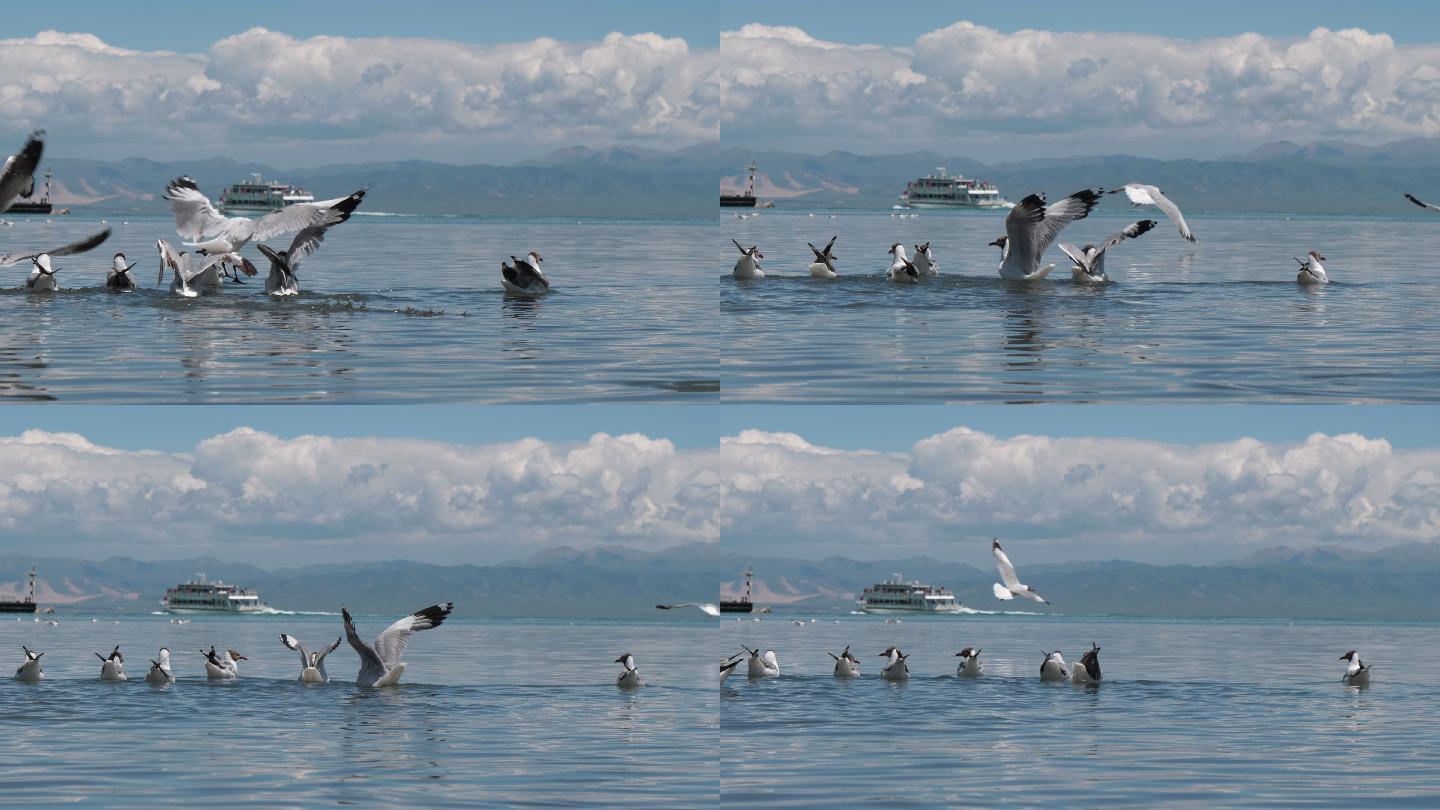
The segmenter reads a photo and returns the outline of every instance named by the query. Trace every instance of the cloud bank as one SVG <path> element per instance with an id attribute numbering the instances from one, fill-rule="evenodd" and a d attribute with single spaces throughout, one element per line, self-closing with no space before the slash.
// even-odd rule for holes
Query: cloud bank
<path id="1" fill-rule="evenodd" d="M 1188 445 L 1124 439 L 1062 439 L 1034 436 L 1000 438 L 963 427 L 919 441 L 905 454 L 843 451 L 815 446 L 796 435 L 746 431 L 723 442 L 721 456 L 726 486 L 723 534 L 725 545 L 810 557 L 834 554 L 864 558 L 919 554 L 988 563 L 970 549 L 992 535 L 1025 541 L 1030 559 L 1060 560 L 1121 558 L 1161 562 L 1221 560 L 1280 544 L 1302 547 L 1332 543 L 1371 548 L 1406 542 L 1434 542 L 1440 534 L 1440 450 L 1396 451 L 1386 441 L 1355 435 L 1314 435 L 1295 445 L 1244 439 L 1218 444 Z"/>
<path id="2" fill-rule="evenodd" d="M 0 39 L 0 99 L 14 133 L 45 126 L 70 155 L 92 157 L 226 156 L 293 160 L 446 159 L 467 162 L 503 162 L 563 146 L 629 144 L 670 148 L 718 138 L 718 86 L 710 76 L 716 55 L 713 50 L 692 50 L 684 40 L 651 34 L 610 34 L 596 43 L 545 39 L 483 46 L 437 39 L 316 37 L 303 40 L 257 27 L 217 41 L 200 55 L 112 47 L 93 34 L 45 31 L 30 39 Z"/>
<path id="3" fill-rule="evenodd" d="M 846 44 L 816 40 L 801 29 L 754 24 L 721 35 L 724 93 L 723 133 L 726 141 L 816 151 L 829 146 L 872 152 L 921 147 L 980 147 L 1006 158 L 1137 150 L 1165 158 L 1201 151 L 1202 158 L 1267 139 L 1343 137 L 1373 141 L 1440 135 L 1440 43 L 1401 46 L 1384 33 L 1318 28 L 1302 39 L 1283 39 L 1248 33 L 1224 38 L 1186 40 L 1139 34 L 1025 30 L 1007 33 L 966 21 L 920 35 L 908 49 Z"/>
<path id="4" fill-rule="evenodd" d="M 82 556 L 121 554 L 151 558 L 208 553 L 228 559 L 275 563 L 403 558 L 442 562 L 494 562 L 561 545 L 585 548 L 614 542 L 641 548 L 662 548 L 685 542 L 713 542 L 719 539 L 719 494 L 709 469 L 714 452 L 681 452 L 665 439 L 597 434 L 584 443 L 558 444 L 529 438 L 510 443 L 474 446 L 405 439 L 305 437 L 286 439 L 245 427 L 204 440 L 186 454 L 123 451 L 94 445 L 80 435 L 29 431 L 0 441 L 0 549 Z"/>

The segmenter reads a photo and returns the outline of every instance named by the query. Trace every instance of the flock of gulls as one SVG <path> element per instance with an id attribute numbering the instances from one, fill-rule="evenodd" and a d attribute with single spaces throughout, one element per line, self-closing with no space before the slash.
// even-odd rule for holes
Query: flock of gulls
<path id="1" fill-rule="evenodd" d="M 183 241 L 177 247 L 164 239 L 155 241 L 160 260 L 157 285 L 170 276 L 169 293 L 187 299 L 221 292 L 227 284 L 244 285 L 244 278 L 258 275 L 257 267 L 241 251 L 252 243 L 270 265 L 264 286 L 268 296 L 283 298 L 300 294 L 299 265 L 321 247 L 330 228 L 349 220 L 364 199 L 368 189 L 361 189 L 345 197 L 321 201 L 296 203 L 256 219 L 224 216 L 191 177 L 180 177 L 168 182 L 164 196 L 174 218 L 176 231 Z M 87 253 L 103 244 L 111 236 L 109 227 L 74 243 L 46 249 L 25 249 L 0 255 L 0 268 L 30 262 L 31 268 L 24 287 L 36 293 L 60 290 L 55 259 Z M 4 213 L 18 197 L 33 194 L 34 174 L 43 155 L 45 132 L 39 129 L 30 136 L 20 151 L 6 160 L 0 172 L 0 213 Z M 532 250 L 523 260 L 512 255 L 510 263 L 502 263 L 502 288 L 510 295 L 535 296 L 549 292 L 550 281 L 540 268 L 541 256 Z M 134 292 L 140 286 L 135 263 L 117 251 L 105 275 L 105 289 L 116 292 Z M 293 235 L 287 247 L 278 249 L 262 242 Z"/>
<path id="2" fill-rule="evenodd" d="M 1092 641 L 1090 649 L 1083 653 L 1078 662 L 1068 665 L 1060 651 L 1041 651 L 1042 658 L 1039 668 L 1039 680 L 1049 682 L 1067 681 L 1079 685 L 1097 685 L 1103 680 L 1099 658 L 1100 646 Z M 720 664 L 720 680 L 722 684 L 744 661 L 748 679 L 778 677 L 781 673 L 778 656 L 773 649 L 751 648 L 741 644 L 743 651 L 723 659 Z M 993 585 L 994 596 L 1003 601 L 1024 598 L 1047 604 L 1051 604 L 1031 587 L 1020 582 L 1013 565 L 997 539 L 992 539 L 991 551 L 1002 581 Z M 890 681 L 907 681 L 910 677 L 908 656 L 897 647 L 891 645 L 878 655 L 886 659 L 880 670 L 880 679 Z M 1355 650 L 1349 650 L 1338 659 L 1348 663 L 1340 681 L 1346 686 L 1369 687 L 1371 665 L 1364 664 Z M 953 655 L 959 658 L 955 675 L 962 678 L 974 678 L 983 675 L 984 667 L 980 659 L 981 648 L 966 646 Z M 827 653 L 833 660 L 833 675 L 838 678 L 853 678 L 861 676 L 861 663 L 846 646 L 839 654 Z M 709 609 L 712 605 L 696 606 Z M 717 608 L 712 615 L 720 615 Z"/>
<path id="3" fill-rule="evenodd" d="M 360 658 L 360 668 L 356 681 L 357 685 L 365 687 L 385 687 L 397 684 L 408 667 L 402 658 L 412 635 L 417 632 L 439 627 L 452 612 L 453 602 L 428 606 L 394 622 L 371 642 L 360 638 L 349 611 L 342 608 L 343 634 Z M 299 682 L 310 684 L 323 684 L 329 681 L 324 659 L 340 645 L 340 638 L 320 650 L 312 650 L 294 636 L 282 632 L 279 639 L 283 645 L 300 656 Z M 239 661 L 250 660 L 235 649 L 218 650 L 212 645 L 209 650 L 200 650 L 208 680 L 233 680 L 239 677 Z M 177 682 L 170 649 L 161 647 L 146 672 L 143 680 L 150 685 L 166 686 Z M 123 655 L 118 645 L 108 654 L 94 653 L 101 662 L 99 680 L 114 682 L 129 680 Z M 45 654 L 22 646 L 26 660 L 16 671 L 14 678 L 23 682 L 39 682 L 45 678 L 40 658 Z"/>
<path id="4" fill-rule="evenodd" d="M 1042 194 L 1030 194 L 1008 212 L 1005 222 L 1005 233 L 988 244 L 1002 250 L 998 273 L 1005 281 L 1028 282 L 1043 280 L 1055 269 L 1055 264 L 1042 264 L 1044 255 L 1065 227 L 1088 216 L 1106 194 L 1124 193 L 1133 207 L 1152 206 L 1164 213 L 1177 227 L 1180 237 L 1193 244 L 1197 241 L 1178 206 L 1153 185 L 1134 183 L 1107 192 L 1100 188 L 1081 190 L 1049 205 Z M 1078 285 L 1101 285 L 1109 281 L 1105 271 L 1105 253 L 1126 240 L 1138 238 L 1152 230 L 1158 223 L 1150 218 L 1131 223 L 1097 244 L 1086 244 L 1082 247 L 1059 241 L 1058 247 L 1070 260 L 1071 280 Z M 897 242 L 889 247 L 891 262 L 884 275 L 889 282 L 912 283 L 940 274 L 940 266 L 928 242 L 914 245 L 913 260 L 904 244 Z M 758 279 L 766 277 L 760 260 L 765 257 L 757 245 L 745 246 L 731 238 L 740 255 L 732 272 L 734 279 Z M 1304 259 L 1296 258 L 1300 266 L 1295 281 L 1301 285 L 1326 285 L 1330 281 L 1323 264 L 1328 259 L 1313 249 Z M 812 278 L 831 279 L 839 278 L 833 250 L 837 237 L 832 237 L 822 250 L 807 242 L 815 258 L 806 268 Z M 1407 193 L 1404 198 L 1422 207 L 1440 212 L 1440 206 L 1428 204 Z"/>

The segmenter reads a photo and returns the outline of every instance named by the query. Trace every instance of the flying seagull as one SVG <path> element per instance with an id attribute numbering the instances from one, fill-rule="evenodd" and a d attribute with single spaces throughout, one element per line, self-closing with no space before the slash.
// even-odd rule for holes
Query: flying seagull
<path id="1" fill-rule="evenodd" d="M 997 582 L 993 586 L 993 591 L 996 597 L 1001 600 L 1012 600 L 1016 595 L 1046 604 L 1051 603 L 1042 597 L 1029 586 L 1022 584 L 1018 579 L 1014 568 L 997 539 L 992 539 L 992 553 L 996 561 L 1003 584 Z"/>
<path id="2" fill-rule="evenodd" d="M 1135 183 L 1130 183 L 1119 189 L 1115 189 L 1107 193 L 1125 193 L 1133 206 L 1148 205 L 1157 206 L 1169 219 L 1177 225 L 1180 235 L 1192 244 L 1197 241 L 1187 224 L 1178 206 L 1162 193 L 1157 186 Z"/>
<path id="3" fill-rule="evenodd" d="M 1403 194 L 1406 199 L 1420 207 L 1435 211 L 1440 211 L 1440 206 L 1435 205 L 1424 202 L 1408 193 Z M 4 211 L 1 207 L 0 211 Z"/>
<path id="4" fill-rule="evenodd" d="M 167 186 L 165 197 L 174 215 L 177 233 L 187 240 L 186 246 L 212 254 L 237 252 L 252 240 L 270 239 L 317 225 L 330 226 L 348 219 L 363 199 L 369 189 L 360 189 L 347 197 L 315 202 L 295 203 L 255 220 L 244 217 L 228 217 L 221 214 L 200 190 L 192 178 L 182 176 L 171 181 Z"/>
<path id="5" fill-rule="evenodd" d="M 1098 284 L 1108 280 L 1104 271 L 1104 255 L 1107 249 L 1116 245 L 1128 238 L 1135 238 L 1153 229 L 1157 223 L 1153 220 L 1145 219 L 1131 224 L 1110 237 L 1098 246 L 1088 243 L 1082 250 L 1062 241 L 1058 246 L 1074 263 L 1072 270 L 1073 279 L 1076 283 L 1087 284 Z"/>
<path id="6" fill-rule="evenodd" d="M 360 657 L 361 666 L 357 681 L 359 686 L 380 687 L 395 685 L 407 667 L 401 660 L 411 635 L 415 632 L 440 626 L 453 610 L 453 603 L 448 602 L 441 605 L 433 605 L 420 610 L 393 623 L 374 640 L 373 645 L 360 639 L 348 610 L 342 607 L 342 616 L 346 638 Z"/>
<path id="7" fill-rule="evenodd" d="M 1102 189 L 1083 189 L 1049 206 L 1041 194 L 1029 194 L 1009 212 L 1005 220 L 1006 234 L 988 244 L 1002 248 L 1002 260 L 998 272 L 1003 279 L 1014 281 L 1030 281 L 1042 279 L 1054 268 L 1053 264 L 1042 268 L 1040 263 L 1044 253 L 1065 226 L 1087 216 L 1098 203 Z"/>
<path id="8" fill-rule="evenodd" d="M 707 615 L 714 617 L 720 616 L 720 610 L 714 603 L 678 603 L 677 604 L 661 605 L 656 605 L 656 609 L 667 610 L 678 608 L 692 607 L 697 608 Z"/>

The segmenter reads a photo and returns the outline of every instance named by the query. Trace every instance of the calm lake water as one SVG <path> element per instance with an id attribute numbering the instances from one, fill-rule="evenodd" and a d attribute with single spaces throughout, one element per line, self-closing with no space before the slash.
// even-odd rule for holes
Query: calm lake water
<path id="1" fill-rule="evenodd" d="M 1151 233 L 1109 251 L 1106 270 L 1113 283 L 1100 288 L 1077 287 L 1070 282 L 1067 258 L 1054 247 L 1045 256 L 1058 267 L 1045 282 L 1007 283 L 996 274 L 1001 252 L 986 244 L 1003 233 L 1003 212 L 924 212 L 916 219 L 891 219 L 888 212 L 827 213 L 765 212 L 753 219 L 721 218 L 721 311 L 723 330 L 722 390 L 725 401 L 818 401 L 1421 402 L 1440 401 L 1440 289 L 1435 280 L 1440 249 L 1440 217 L 1400 219 L 1245 215 L 1191 217 L 1199 243 L 1191 247 L 1158 212 L 1108 202 L 1106 208 L 1062 231 L 1061 238 L 1076 244 L 1098 243 L 1130 222 L 1149 217 L 1160 223 Z M 931 242 L 943 275 L 909 286 L 884 281 L 890 244 Z M 729 276 L 737 255 L 729 238 L 761 246 L 767 278 L 740 282 Z M 837 233 L 838 280 L 810 280 L 807 241 L 821 244 Z M 1295 285 L 1296 261 L 1312 248 L 1323 252 L 1332 284 L 1321 289 Z"/>
<path id="2" fill-rule="evenodd" d="M 314 647 L 334 640 L 341 630 L 339 617 L 195 618 L 191 624 L 173 625 L 163 617 L 102 616 L 62 616 L 59 627 L 0 618 L 0 656 L 12 664 L 0 681 L 0 715 L 6 735 L 6 766 L 0 774 L 0 794 L 15 807 L 102 801 L 109 806 L 486 806 L 532 804 L 573 807 L 714 805 L 718 790 L 718 704 L 713 667 L 714 622 L 628 623 L 452 620 L 413 637 L 405 658 L 410 667 L 398 688 L 371 690 L 354 686 L 359 661 L 346 642 L 327 659 L 331 684 L 299 685 L 298 655 L 281 646 L 278 633 L 289 632 Z M 235 682 L 207 683 L 199 648 L 233 647 L 249 658 Z M 171 648 L 178 683 L 157 689 L 142 680 L 150 659 L 162 644 Z M 119 642 L 132 681 L 103 684 L 94 652 L 106 653 Z M 21 643 L 44 652 L 45 682 L 19 684 L 10 677 L 23 659 Z M 627 692 L 614 687 L 618 654 L 633 652 L 648 686 Z M 372 638 L 396 617 L 356 617 L 363 637 Z"/>
<path id="3" fill-rule="evenodd" d="M 776 649 L 783 675 L 754 681 L 732 676 L 721 689 L 722 803 L 755 807 L 917 806 L 1138 807 L 1183 806 L 1270 807 L 1432 807 L 1440 790 L 1440 736 L 1432 721 L 1440 673 L 1434 626 L 1243 622 L 1178 622 L 971 616 L 885 623 L 876 617 L 828 619 L 796 628 L 786 619 L 721 623 L 722 653 L 744 644 Z M 1068 663 L 1093 642 L 1100 643 L 1104 682 L 1096 688 L 1038 681 L 1041 650 L 1061 649 Z M 1344 687 L 1340 654 L 1353 647 L 1376 669 L 1369 689 Z M 879 652 L 894 643 L 909 655 L 912 679 L 900 684 L 881 681 Z M 955 678 L 955 652 L 966 645 L 981 647 L 985 675 L 975 680 Z M 835 680 L 827 651 L 838 653 L 848 644 L 862 665 L 862 678 Z"/>
<path id="4" fill-rule="evenodd" d="M 158 237 L 177 243 L 172 219 L 159 217 L 111 220 L 111 240 L 89 254 L 56 259 L 62 291 L 35 295 L 22 287 L 30 264 L 0 270 L 0 398 L 103 402 L 687 402 L 717 400 L 718 328 L 714 287 L 700 272 L 679 272 L 673 263 L 693 245 L 715 241 L 712 222 L 506 221 L 359 216 L 333 231 L 323 248 L 301 266 L 302 296 L 272 301 L 263 292 L 263 274 L 218 295 L 186 300 L 168 296 L 168 281 L 156 286 Z M 0 228 L 0 252 L 58 246 L 102 228 L 95 217 L 15 217 L 15 227 Z M 539 249 L 554 290 L 537 300 L 506 297 L 499 283 L 501 260 Z M 135 262 L 143 290 L 124 296 L 103 289 L 105 273 L 116 250 Z M 245 251 L 260 268 L 269 268 L 254 246 Z"/>

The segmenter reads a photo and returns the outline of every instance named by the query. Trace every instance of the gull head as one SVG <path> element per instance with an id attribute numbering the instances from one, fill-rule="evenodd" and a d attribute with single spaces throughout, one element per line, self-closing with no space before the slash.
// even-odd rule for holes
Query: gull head
<path id="1" fill-rule="evenodd" d="M 1319 251 L 1312 250 L 1307 254 L 1316 261 L 1324 262 L 1329 260 L 1324 256 L 1320 255 Z"/>
<path id="2" fill-rule="evenodd" d="M 995 240 L 987 244 L 990 246 L 995 246 L 1000 248 L 1003 250 L 1008 241 L 1008 236 L 1000 236 Z"/>
<path id="3" fill-rule="evenodd" d="M 1339 657 L 1339 660 L 1344 660 L 1348 661 L 1353 659 L 1357 654 L 1355 650 L 1350 650 L 1343 655 Z"/>

